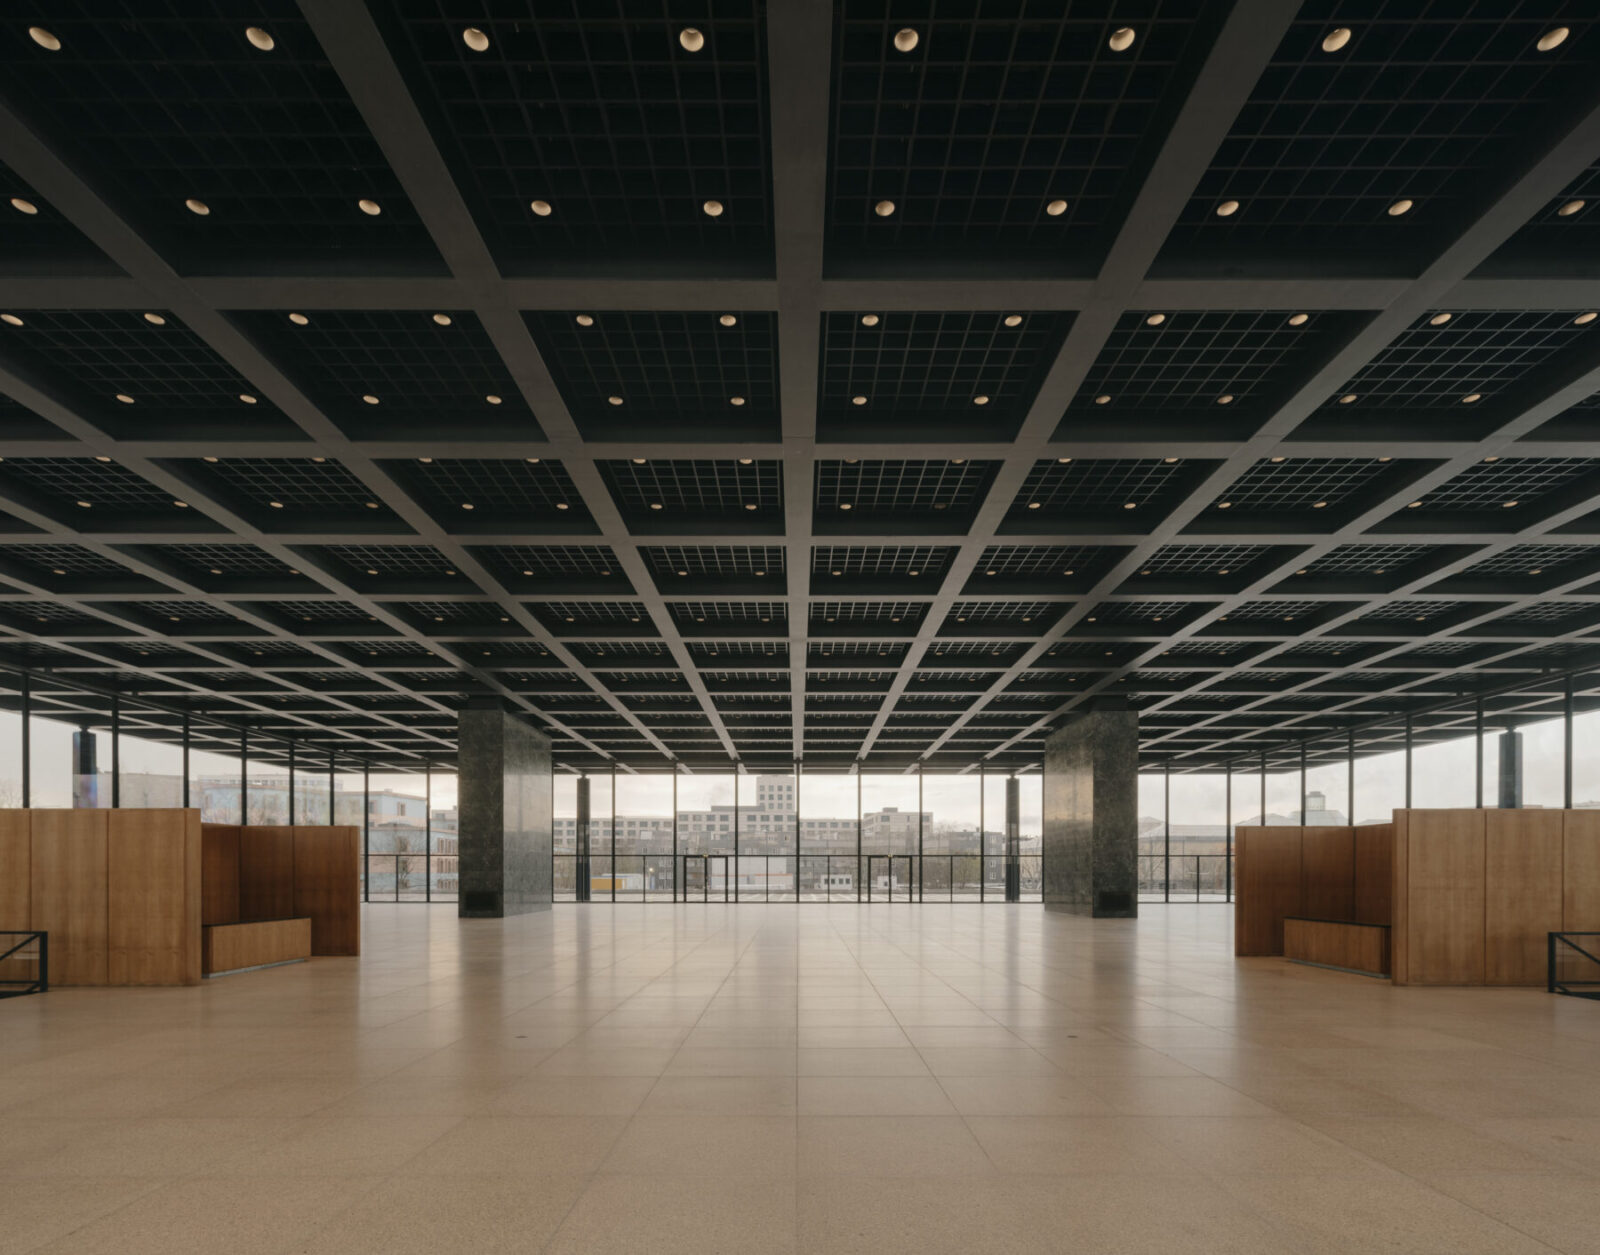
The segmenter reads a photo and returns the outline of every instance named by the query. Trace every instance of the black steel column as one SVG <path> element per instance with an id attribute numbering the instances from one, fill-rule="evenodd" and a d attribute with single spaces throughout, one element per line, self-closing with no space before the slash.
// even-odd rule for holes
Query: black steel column
<path id="1" fill-rule="evenodd" d="M 191 721 L 189 710 L 185 710 L 182 717 L 182 805 L 187 809 L 191 804 L 190 755 Z"/>
<path id="2" fill-rule="evenodd" d="M 1020 799 L 1019 782 L 1015 776 L 1008 776 L 1006 780 L 1005 801 L 1005 901 L 1010 902 L 1020 902 Z"/>
<path id="3" fill-rule="evenodd" d="M 111 702 L 111 808 L 119 808 L 121 796 L 120 785 L 120 699 L 113 695 Z"/>
<path id="4" fill-rule="evenodd" d="M 1482 808 L 1484 804 L 1484 771 L 1483 767 L 1484 747 L 1484 717 L 1483 702 L 1481 698 L 1475 702 L 1475 807 Z"/>
<path id="5" fill-rule="evenodd" d="M 1499 737 L 1498 805 L 1505 809 L 1521 808 L 1523 792 L 1523 749 L 1521 733 L 1508 727 Z"/>
<path id="6" fill-rule="evenodd" d="M 588 903 L 591 899 L 591 871 L 590 838 L 591 807 L 590 778 L 586 775 L 580 775 L 576 783 L 575 857 L 575 901 Z"/>
<path id="7" fill-rule="evenodd" d="M 288 824 L 292 826 L 296 820 L 295 804 L 297 791 L 296 772 L 296 760 L 295 743 L 290 740 L 288 750 L 288 795 L 287 806 Z"/>
<path id="8" fill-rule="evenodd" d="M 20 688 L 21 732 L 21 751 L 22 755 L 21 774 L 21 804 L 23 808 L 31 807 L 31 677 L 26 673 L 22 674 Z"/>
<path id="9" fill-rule="evenodd" d="M 1563 710 L 1564 742 L 1563 791 L 1563 808 L 1573 809 L 1573 752 L 1574 682 L 1573 677 L 1569 675 L 1565 680 Z"/>

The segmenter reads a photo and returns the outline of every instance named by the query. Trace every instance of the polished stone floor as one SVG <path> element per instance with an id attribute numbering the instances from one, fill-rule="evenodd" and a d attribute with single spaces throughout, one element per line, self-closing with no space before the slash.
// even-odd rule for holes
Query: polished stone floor
<path id="1" fill-rule="evenodd" d="M 1600 1252 L 1600 1004 L 1524 990 L 1396 990 L 1377 980 L 1230 956 L 1228 907 L 1147 906 L 1142 920 L 1092 923 L 1026 906 L 631 906 L 570 907 L 506 922 L 456 920 L 450 907 L 370 906 L 364 913 L 366 955 L 240 975 L 177 990 L 64 990 L 0 1003 L 0 1253 L 281 1252 L 1065 1252 Z"/>

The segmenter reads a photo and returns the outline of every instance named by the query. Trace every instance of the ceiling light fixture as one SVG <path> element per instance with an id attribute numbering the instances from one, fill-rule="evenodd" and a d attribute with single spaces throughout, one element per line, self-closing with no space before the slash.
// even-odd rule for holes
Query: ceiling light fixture
<path id="1" fill-rule="evenodd" d="M 199 216 L 208 216 L 211 211 L 208 205 L 204 202 L 195 198 L 188 198 L 185 202 L 186 207 L 193 213 Z"/>
<path id="2" fill-rule="evenodd" d="M 615 407 L 623 405 L 624 402 L 621 396 L 612 395 L 607 398 L 609 404 Z"/>
<path id="3" fill-rule="evenodd" d="M 1472 404 L 1477 402 L 1482 399 L 1482 394 L 1474 392 L 1466 395 L 1462 398 L 1462 403 L 1467 404 Z"/>
<path id="4" fill-rule="evenodd" d="M 1569 28 L 1563 26 L 1552 29 L 1541 36 L 1535 44 L 1539 52 L 1548 52 L 1558 47 L 1565 42 L 1570 33 Z"/>
<path id="5" fill-rule="evenodd" d="M 1560 217 L 1570 217 L 1582 211 L 1586 206 L 1586 201 L 1582 199 L 1573 199 L 1562 205 L 1557 212 Z"/>
<path id="6" fill-rule="evenodd" d="M 377 216 L 381 214 L 382 210 L 380 205 L 375 201 L 368 198 L 363 198 L 358 201 L 358 206 L 362 212 L 370 216 Z"/>
<path id="7" fill-rule="evenodd" d="M 503 399 L 499 395 L 493 394 L 486 394 L 485 401 L 491 405 L 499 405 L 503 403 Z"/>
<path id="8" fill-rule="evenodd" d="M 119 402 L 130 405 L 135 403 L 134 398 L 126 393 L 119 393 L 114 397 Z"/>
<path id="9" fill-rule="evenodd" d="M 714 200 L 707 200 L 703 203 L 702 208 L 705 214 L 714 218 L 722 215 L 724 211 L 724 206 L 722 202 Z"/>
<path id="10" fill-rule="evenodd" d="M 918 45 L 920 37 L 916 30 L 910 27 L 899 29 L 893 37 L 894 47 L 902 53 L 908 53 L 914 50 Z"/>
<path id="11" fill-rule="evenodd" d="M 1031 510 L 1038 509 L 1041 507 L 1041 503 L 1036 501 L 1027 503 L 1027 508 Z"/>
<path id="12" fill-rule="evenodd" d="M 0 315 L 0 320 L 9 325 L 19 327 L 24 325 L 24 321 L 15 314 L 6 313 Z"/>
<path id="13" fill-rule="evenodd" d="M 189 508 L 187 502 L 180 500 L 174 500 L 173 505 L 177 508 Z"/>
<path id="14" fill-rule="evenodd" d="M 1228 501 L 1218 502 L 1218 509 L 1226 509 L 1231 508 L 1232 503 Z"/>
<path id="15" fill-rule="evenodd" d="M 1166 320 L 1166 315 L 1162 313 L 1155 313 L 1150 315 L 1145 319 L 1146 325 L 1154 327 L 1163 324 Z"/>
<path id="16" fill-rule="evenodd" d="M 142 315 L 143 319 L 148 323 L 155 326 L 162 326 L 166 324 L 166 319 L 161 315 L 151 312 L 147 312 Z"/>
<path id="17" fill-rule="evenodd" d="M 536 199 L 530 202 L 530 209 L 536 216 L 543 217 L 551 216 L 552 208 L 549 202 L 541 199 Z"/>
<path id="18" fill-rule="evenodd" d="M 743 406 L 746 402 L 746 398 L 742 396 L 734 396 L 730 398 L 730 404 L 737 406 Z"/>
<path id="19" fill-rule="evenodd" d="M 300 326 L 307 326 L 310 320 L 302 313 L 293 312 L 288 315 L 289 320 L 294 324 Z"/>
<path id="20" fill-rule="evenodd" d="M 1109 403 L 1112 399 L 1109 394 L 1102 394 L 1094 397 L 1094 403 L 1098 405 L 1104 405 Z"/>
<path id="21" fill-rule="evenodd" d="M 1114 51 L 1120 52 L 1125 51 L 1132 46 L 1136 38 L 1134 30 L 1130 27 L 1121 27 L 1112 32 L 1108 40 L 1108 46 Z"/>
<path id="22" fill-rule="evenodd" d="M 462 32 L 462 38 L 465 45 L 470 49 L 476 52 L 486 52 L 490 45 L 490 40 L 487 34 L 479 28 L 469 27 Z"/>
<path id="23" fill-rule="evenodd" d="M 1345 47 L 1350 40 L 1352 33 L 1349 28 L 1340 27 L 1332 30 L 1322 39 L 1321 44 L 1323 51 L 1331 53 L 1338 51 Z"/>
<path id="24" fill-rule="evenodd" d="M 1587 325 L 1596 319 L 1597 313 L 1592 311 L 1580 314 L 1573 320 L 1575 325 Z"/>
<path id="25" fill-rule="evenodd" d="M 1313 502 L 1312 509 L 1318 509 L 1327 508 L 1328 502 L 1326 501 Z"/>
<path id="26" fill-rule="evenodd" d="M 1222 202 L 1218 205 L 1215 210 L 1216 215 L 1220 217 L 1228 217 L 1234 215 L 1240 207 L 1240 202 L 1230 199 Z"/>
<path id="27" fill-rule="evenodd" d="M 973 398 L 973 404 L 980 406 L 987 405 L 991 399 L 986 395 L 979 395 Z"/>
<path id="28" fill-rule="evenodd" d="M 28 32 L 31 39 L 39 46 L 50 51 L 59 51 L 62 47 L 60 39 L 45 28 L 31 25 Z"/>
<path id="29" fill-rule="evenodd" d="M 678 40 L 680 44 L 686 51 L 695 52 L 702 50 L 705 44 L 705 37 L 701 31 L 692 27 L 686 27 L 679 33 Z"/>
<path id="30" fill-rule="evenodd" d="M 1300 326 L 1305 324 L 1309 320 L 1309 315 L 1305 313 L 1297 313 L 1287 318 L 1288 325 L 1293 326 Z"/>
<path id="31" fill-rule="evenodd" d="M 1447 312 L 1443 312 L 1432 316 L 1429 320 L 1429 324 L 1433 326 L 1441 326 L 1447 323 L 1452 319 L 1453 315 Z"/>
<path id="32" fill-rule="evenodd" d="M 736 325 L 737 321 L 737 317 L 731 314 L 720 315 L 719 322 L 722 327 L 732 327 Z"/>
<path id="33" fill-rule="evenodd" d="M 35 215 L 39 212 L 37 206 L 31 202 L 19 197 L 13 197 L 9 200 L 13 208 L 22 213 L 28 215 Z"/>
<path id="34" fill-rule="evenodd" d="M 851 401 L 853 405 L 860 406 L 867 404 L 867 397 L 863 395 L 859 395 L 852 397 Z"/>
<path id="35" fill-rule="evenodd" d="M 448 326 L 452 325 L 452 319 L 450 315 L 443 313 L 437 313 L 432 316 L 432 321 L 439 326 Z"/>
<path id="36" fill-rule="evenodd" d="M 1231 404 L 1235 398 L 1233 394 L 1224 394 L 1217 399 L 1217 403 L 1222 405 Z"/>
<path id="37" fill-rule="evenodd" d="M 1386 212 L 1388 216 L 1395 217 L 1405 214 L 1413 208 L 1413 201 L 1410 199 L 1402 198 L 1394 202 L 1387 208 Z"/>
<path id="38" fill-rule="evenodd" d="M 1356 401 L 1358 398 L 1357 394 L 1343 394 L 1338 400 L 1338 404 L 1350 404 Z"/>
<path id="39" fill-rule="evenodd" d="M 753 459 L 747 457 L 738 459 L 739 465 L 749 465 L 753 464 Z"/>
<path id="40" fill-rule="evenodd" d="M 876 203 L 874 207 L 874 212 L 877 216 L 886 218 L 892 215 L 895 211 L 896 207 L 894 201 L 885 199 Z"/>
<path id="41" fill-rule="evenodd" d="M 246 37 L 249 43 L 259 50 L 268 52 L 273 51 L 276 45 L 274 37 L 262 27 L 252 26 L 246 29 Z"/>
<path id="42" fill-rule="evenodd" d="M 365 403 L 374 406 L 378 405 L 380 402 L 377 396 L 370 394 L 364 394 L 361 399 Z"/>
<path id="43" fill-rule="evenodd" d="M 1515 507 L 1520 503 L 1516 500 L 1513 500 L 1502 503 L 1502 508 L 1513 508 Z"/>
<path id="44" fill-rule="evenodd" d="M 880 320 L 878 315 L 874 314 L 867 314 L 862 316 L 861 321 L 862 325 L 869 327 L 874 327 L 878 325 Z"/>
<path id="45" fill-rule="evenodd" d="M 1065 213 L 1069 203 L 1063 199 L 1055 199 L 1048 202 L 1046 206 L 1046 213 L 1050 216 L 1060 216 Z"/>
<path id="46" fill-rule="evenodd" d="M 1014 314 L 1007 316 L 1004 320 L 1004 325 L 1008 327 L 1015 327 L 1020 325 L 1023 320 L 1021 315 Z"/>
<path id="47" fill-rule="evenodd" d="M 240 393 L 237 397 L 241 402 L 250 405 L 254 405 L 258 403 L 258 398 L 250 394 Z"/>
<path id="48" fill-rule="evenodd" d="M 746 503 L 744 508 L 749 511 L 754 511 L 759 507 L 754 503 Z"/>

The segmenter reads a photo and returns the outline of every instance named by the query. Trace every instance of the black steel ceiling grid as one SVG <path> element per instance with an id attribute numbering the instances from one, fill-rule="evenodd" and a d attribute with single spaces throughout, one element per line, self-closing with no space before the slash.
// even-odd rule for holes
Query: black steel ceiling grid
<path id="1" fill-rule="evenodd" d="M 189 273 L 270 273 L 280 266 L 339 272 L 436 271 L 439 264 L 432 241 L 307 21 L 292 0 L 261 0 L 246 15 L 226 0 L 139 0 L 138 5 L 65 0 L 38 17 L 62 43 L 58 54 L 40 49 L 21 19 L 7 24 L 0 40 L 0 76 L 7 100 L 43 131 L 57 148 L 94 171 L 114 208 L 160 244 Z M 247 21 L 271 34 L 275 47 L 264 52 L 247 41 Z M 382 213 L 371 217 L 358 206 L 363 198 L 377 203 Z M 185 207 L 191 198 L 210 210 L 203 217 Z"/>
<path id="2" fill-rule="evenodd" d="M 814 765 L 1027 766 L 1051 720 L 1099 693 L 1138 692 L 1148 760 L 1207 766 L 1357 720 L 1594 657 L 1591 470 L 1600 361 L 1581 316 L 1600 305 L 1581 243 L 1599 127 L 1592 23 L 1524 2 L 1453 16 L 1392 1 L 1161 5 L 1133 12 L 1075 3 L 1045 16 L 968 1 L 910 8 L 730 5 L 691 14 L 654 5 L 458 13 L 441 4 L 266 6 L 275 52 L 249 47 L 240 21 L 206 0 L 85 17 L 82 0 L 59 12 L 60 52 L 5 31 L 0 52 L 91 104 L 113 79 L 130 87 L 86 137 L 135 119 L 153 84 L 239 69 L 241 100 L 259 84 L 336 79 L 320 106 L 262 142 L 255 117 L 154 118 L 146 136 L 225 134 L 193 186 L 276 187 L 247 207 L 223 189 L 205 217 L 183 208 L 182 143 L 167 154 L 161 205 L 130 196 L 125 172 L 57 139 L 49 92 L 0 107 L 0 159 L 37 215 L 0 203 L 8 226 L 45 242 L 6 271 L 12 318 L 0 330 L 0 575 L 17 586 L 0 664 L 54 666 L 87 684 L 149 684 L 150 659 L 166 658 L 161 690 L 193 709 L 260 717 L 267 731 L 398 762 L 448 758 L 460 702 L 493 693 L 552 729 L 567 767 L 782 766 L 811 745 Z M 1230 216 L 1209 183 L 1258 119 L 1250 99 L 1303 112 L 1285 142 L 1367 133 L 1366 147 L 1296 148 L 1279 167 L 1296 185 L 1244 194 Z M 647 86 L 689 103 L 707 75 L 760 101 L 753 115 L 626 121 Z M 599 126 L 620 148 L 584 152 L 597 182 L 547 195 L 520 180 L 565 170 L 550 146 Z M 720 168 L 759 183 L 759 214 L 732 191 L 714 218 L 683 173 Z M 1148 344 L 1141 371 L 1116 394 L 1171 419 L 1140 430 L 1095 372 Z M 1410 149 L 1371 143 L 1408 122 L 1382 110 L 1431 91 L 1436 102 Z M 805 658 L 830 708 L 808 712 L 799 668 L 753 685 L 720 677 Z M 770 505 L 733 511 L 718 477 L 760 467 Z M 840 177 L 871 168 L 897 181 L 842 219 Z M 1080 180 L 1060 216 L 1042 210 L 1027 180 L 1043 169 Z M 1410 214 L 1363 218 L 1389 176 L 1410 171 Z M 885 734 L 894 708 L 913 700 L 932 725 L 913 744 Z M 618 668 L 683 677 L 667 695 L 611 681 Z M 49 244 L 51 222 L 83 233 L 104 261 Z M 46 330 L 67 348 L 55 366 L 21 350 Z M 1502 115 L 1481 129 L 1461 104 L 1469 87 Z M 869 99 L 889 111 L 828 124 L 829 110 Z M 1137 685 L 1151 664 L 1188 677 L 1158 692 Z M 1038 101 L 1075 101 L 1071 121 L 1027 116 Z M 1341 22 L 1354 30 L 1343 54 L 1311 46 Z M 291 201 L 326 193 L 319 210 L 285 226 Z M 1315 76 L 1340 83 L 1322 103 L 1296 95 Z M 532 64 L 570 74 L 539 98 Z M 759 154 L 722 145 L 741 127 L 758 136 Z M 297 188 L 287 157 L 331 180 Z M 26 546 L 72 545 L 93 569 Z M 1532 44 L 1559 21 L 1571 30 L 1549 53 Z M 883 144 L 844 150 L 859 122 Z M 690 126 L 694 151 L 664 136 Z"/>

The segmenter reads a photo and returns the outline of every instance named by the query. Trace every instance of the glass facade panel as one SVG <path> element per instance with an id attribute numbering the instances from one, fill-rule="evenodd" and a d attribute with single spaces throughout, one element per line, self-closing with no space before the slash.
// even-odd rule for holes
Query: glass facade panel
<path id="1" fill-rule="evenodd" d="M 922 830 L 925 822 L 919 796 L 919 778 L 915 775 L 896 774 L 892 775 L 862 773 L 860 777 L 861 797 L 861 850 L 864 854 L 913 855 L 919 853 L 919 838 L 926 840 Z M 805 846 L 807 852 L 854 854 L 853 833 L 841 833 L 839 849 L 821 849 L 808 841 Z M 842 844 L 847 834 L 852 841 L 849 849 Z"/>
<path id="2" fill-rule="evenodd" d="M 1267 825 L 1287 825 L 1300 823 L 1300 814 L 1302 807 L 1302 792 L 1303 774 L 1297 766 L 1285 771 L 1280 764 L 1270 764 L 1266 777 L 1266 812 L 1262 822 Z"/>
<path id="3" fill-rule="evenodd" d="M 243 769 L 237 753 L 240 741 L 238 729 L 208 725 L 193 721 L 190 730 L 190 802 L 200 809 L 202 822 L 242 824 L 241 785 Z"/>
<path id="4" fill-rule="evenodd" d="M 1342 741 L 1335 744 L 1321 744 L 1308 747 L 1305 787 L 1306 793 L 1302 823 L 1313 826 L 1324 825 L 1342 826 L 1349 823 L 1349 767 L 1347 742 Z"/>
<path id="5" fill-rule="evenodd" d="M 290 781 L 287 744 L 252 736 L 247 743 L 247 790 L 245 823 L 249 825 L 283 825 L 289 822 L 289 800 Z"/>
<path id="6" fill-rule="evenodd" d="M 1197 900 L 1206 899 L 1221 900 L 1226 896 L 1227 816 L 1227 779 L 1222 774 L 1176 773 L 1170 775 L 1167 878 L 1167 895 L 1172 899 Z"/>
<path id="7" fill-rule="evenodd" d="M 677 780 L 678 852 L 686 854 L 733 854 L 735 847 L 737 778 L 732 774 L 698 774 L 680 775 Z"/>
<path id="8" fill-rule="evenodd" d="M 1471 728 L 1472 714 L 1462 715 L 1466 728 L 1459 727 L 1461 720 L 1454 721 L 1457 734 L 1452 739 L 1413 744 L 1412 761 L 1412 806 L 1418 808 L 1472 807 L 1476 805 L 1477 765 L 1477 739 Z"/>
<path id="9" fill-rule="evenodd" d="M 305 755 L 298 755 L 294 777 L 295 792 L 293 812 L 295 824 L 324 825 L 331 823 L 330 764 L 325 760 L 307 765 Z"/>
<path id="10" fill-rule="evenodd" d="M 0 807 L 17 808 L 23 805 L 24 764 L 22 758 L 21 678 L 11 673 L 0 673 Z"/>
<path id="11" fill-rule="evenodd" d="M 116 803 L 122 808 L 171 808 L 184 806 L 183 733 L 181 716 L 124 705 L 119 712 Z"/>
<path id="12" fill-rule="evenodd" d="M 420 773 L 372 773 L 368 780 L 367 831 L 367 858 L 368 896 L 371 901 L 425 901 L 427 897 L 427 815 L 426 782 Z"/>
<path id="13" fill-rule="evenodd" d="M 572 901 L 576 899 L 577 873 L 576 865 L 577 837 L 576 829 L 578 777 L 572 773 L 557 771 L 553 779 L 552 801 L 553 813 L 553 896 L 555 901 Z"/>
<path id="14" fill-rule="evenodd" d="M 1401 748 L 1373 754 L 1358 754 L 1354 764 L 1355 782 L 1355 824 L 1362 825 L 1392 822 L 1393 810 L 1405 807 L 1405 778 L 1406 758 L 1403 743 Z"/>
<path id="15" fill-rule="evenodd" d="M 434 769 L 429 774 L 429 900 L 452 902 L 458 899 L 459 881 L 457 778 L 456 773 Z"/>
<path id="16" fill-rule="evenodd" d="M 1024 901 L 1042 901 L 1043 774 L 1019 775 L 1020 863 L 1020 899 Z"/>
<path id="17" fill-rule="evenodd" d="M 85 808 L 109 807 L 111 803 L 109 719 L 99 720 L 71 690 L 34 678 L 29 722 L 31 805 L 36 807 Z"/>
<path id="18" fill-rule="evenodd" d="M 781 853 L 795 849 L 796 779 L 793 774 L 764 774 L 755 776 L 741 776 L 737 782 L 739 814 L 739 844 L 741 856 Z M 737 881 L 742 896 L 746 865 L 741 857 Z M 755 887 L 765 885 L 765 871 L 751 884 L 756 897 L 763 896 Z"/>
<path id="19" fill-rule="evenodd" d="M 1559 809 L 1565 805 L 1565 751 L 1566 729 L 1565 718 L 1558 713 L 1562 702 L 1557 700 L 1551 704 L 1553 716 L 1525 724 L 1518 729 L 1522 742 L 1523 782 L 1522 805 Z"/>

